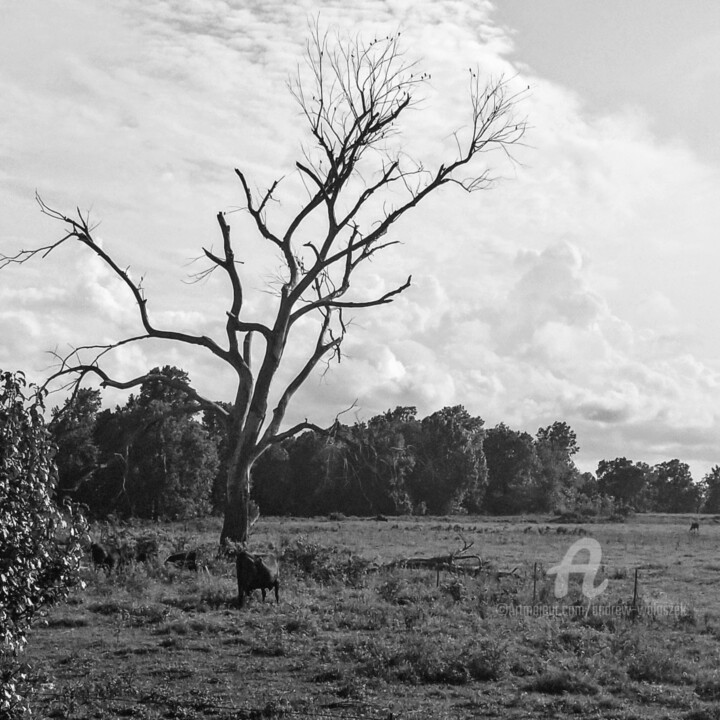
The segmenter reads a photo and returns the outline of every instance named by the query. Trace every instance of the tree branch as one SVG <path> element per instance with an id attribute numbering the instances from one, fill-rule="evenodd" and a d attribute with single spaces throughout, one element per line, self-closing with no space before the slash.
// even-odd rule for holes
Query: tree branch
<path id="1" fill-rule="evenodd" d="M 314 351 L 303 367 L 288 385 L 282 394 L 274 411 L 272 419 L 259 442 L 259 448 L 267 446 L 271 438 L 278 433 L 288 405 L 291 398 L 307 378 L 322 358 L 333 349 L 337 350 L 341 344 L 345 334 L 345 326 L 339 338 L 332 337 L 327 343 L 324 339 L 329 330 L 332 315 L 332 311 L 326 311 L 324 315 Z"/>
<path id="2" fill-rule="evenodd" d="M 199 336 L 173 331 L 166 331 L 155 328 L 150 322 L 146 306 L 147 302 L 141 286 L 134 283 L 126 270 L 122 269 L 108 253 L 94 241 L 88 221 L 78 210 L 79 220 L 74 220 L 47 206 L 37 193 L 36 199 L 43 213 L 54 219 L 60 220 L 69 227 L 69 232 L 59 241 L 51 246 L 44 252 L 43 257 L 47 255 L 50 251 L 70 238 L 74 238 L 92 250 L 113 272 L 130 289 L 140 313 L 142 323 L 149 337 L 170 340 L 203 347 L 209 350 L 216 356 L 226 361 L 230 359 L 228 353 L 217 345 L 213 340 L 206 336 Z M 26 261 L 42 250 L 24 251 L 18 255 L 25 255 L 23 259 L 15 261 L 20 262 Z"/>
<path id="3" fill-rule="evenodd" d="M 263 209 L 267 201 L 280 181 L 275 182 L 257 208 L 254 205 L 251 191 L 244 175 L 237 167 L 235 171 L 241 182 L 245 194 L 247 209 L 253 219 L 258 230 L 263 237 L 279 247 L 282 251 L 290 274 L 289 283 L 294 286 L 297 275 L 297 265 L 289 241 L 285 238 L 282 240 L 272 233 L 267 226 L 263 218 Z"/>
<path id="4" fill-rule="evenodd" d="M 324 428 L 310 422 L 306 419 L 302 422 L 298 423 L 287 430 L 276 434 L 269 439 L 268 446 L 280 443 L 296 435 L 304 430 L 310 430 L 324 436 L 339 435 L 343 441 L 347 441 L 350 436 L 342 432 L 343 427 L 339 420 L 340 416 L 350 411 L 357 406 L 357 401 L 354 401 L 351 406 L 338 413 L 330 426 Z"/>
<path id="5" fill-rule="evenodd" d="M 270 438 L 265 446 L 265 448 L 282 442 L 296 435 L 304 430 L 311 430 L 320 434 L 330 434 L 335 426 L 334 424 L 328 428 L 323 428 L 306 420 L 303 422 L 298 423 L 282 433 L 277 433 Z"/>
<path id="6" fill-rule="evenodd" d="M 71 383 L 76 389 L 88 374 L 94 374 L 100 378 L 102 387 L 110 387 L 124 390 L 139 386 L 146 382 L 155 381 L 184 393 L 196 403 L 192 407 L 196 411 L 205 409 L 215 413 L 226 419 L 230 416 L 229 412 L 219 404 L 204 397 L 187 384 L 175 378 L 171 378 L 161 373 L 147 373 L 127 381 L 120 381 L 110 378 L 106 372 L 96 365 L 78 365 L 70 367 L 66 367 L 52 374 L 42 386 L 44 390 L 49 383 L 58 378 L 69 375 L 76 376 Z"/>
<path id="7" fill-rule="evenodd" d="M 223 213 L 218 213 L 216 217 L 223 237 L 224 259 L 216 258 L 206 251 L 206 254 L 224 269 L 230 280 L 232 289 L 231 309 L 227 312 L 226 333 L 229 343 L 230 353 L 235 357 L 239 357 L 239 347 L 237 335 L 238 330 L 236 326 L 242 308 L 243 298 L 242 285 L 235 265 L 234 254 L 230 238 L 230 228 L 225 219 Z"/>
<path id="8" fill-rule="evenodd" d="M 295 323 L 299 318 L 315 309 L 324 308 L 362 308 L 375 306 L 391 302 L 394 297 L 408 288 L 411 284 L 412 276 L 409 276 L 405 283 L 386 293 L 382 296 L 373 300 L 367 301 L 340 301 L 333 299 L 345 293 L 345 289 L 341 288 L 306 305 L 294 312 L 291 317 L 291 323 Z"/>

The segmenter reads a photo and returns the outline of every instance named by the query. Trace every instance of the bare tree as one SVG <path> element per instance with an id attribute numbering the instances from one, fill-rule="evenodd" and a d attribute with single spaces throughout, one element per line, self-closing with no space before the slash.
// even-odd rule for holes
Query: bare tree
<path id="1" fill-rule="evenodd" d="M 360 300 L 349 292 L 354 271 L 378 252 L 398 242 L 385 237 L 393 224 L 437 189 L 452 183 L 469 192 L 485 189 L 493 182 L 490 169 L 476 157 L 497 149 L 508 153 L 525 135 L 525 121 L 514 117 L 522 92 L 515 92 L 505 78 L 484 83 L 470 70 L 469 124 L 454 134 L 455 142 L 451 157 L 431 170 L 398 150 L 397 119 L 416 104 L 415 92 L 428 78 L 404 58 L 398 35 L 368 42 L 332 37 L 315 29 L 306 45 L 307 78 L 300 69 L 289 85 L 309 129 L 312 140 L 295 167 L 308 192 L 300 209 L 285 227 L 267 220 L 268 204 L 278 200 L 278 180 L 264 193 L 256 194 L 243 170 L 236 170 L 244 197 L 245 208 L 260 236 L 280 251 L 281 271 L 272 324 L 246 319 L 244 287 L 238 269 L 230 228 L 223 213 L 216 215 L 223 241 L 221 253 L 202 248 L 210 266 L 196 277 L 221 269 L 231 287 L 223 340 L 158 328 L 151 321 L 144 289 L 95 239 L 88 215 L 67 216 L 37 199 L 43 212 L 64 224 L 65 235 L 51 244 L 0 258 L 0 267 L 45 256 L 68 241 L 78 241 L 99 257 L 126 286 L 138 310 L 144 332 L 107 345 L 84 345 L 59 358 L 59 367 L 49 380 L 69 379 L 75 389 L 89 373 L 98 376 L 102 385 L 126 390 L 152 379 L 172 385 L 172 379 L 150 373 L 127 380 L 111 378 L 102 366 L 107 354 L 121 346 L 152 338 L 201 347 L 228 365 L 234 375 L 237 389 L 230 411 L 182 384 L 176 387 L 186 393 L 188 413 L 206 408 L 222 417 L 227 424 L 229 438 L 226 507 L 221 539 L 247 542 L 251 466 L 268 447 L 315 425 L 307 421 L 283 429 L 283 421 L 291 398 L 321 361 L 340 360 L 342 343 L 347 331 L 347 311 L 389 303 L 410 285 L 410 278 L 378 297 Z M 303 365 L 285 387 L 276 387 L 290 330 L 311 313 L 320 321 Z M 257 334 L 263 343 L 258 370 L 251 367 L 251 340 Z M 269 413 L 271 389 L 280 400 Z M 323 231 L 310 235 L 308 227 L 316 228 L 321 220 Z"/>

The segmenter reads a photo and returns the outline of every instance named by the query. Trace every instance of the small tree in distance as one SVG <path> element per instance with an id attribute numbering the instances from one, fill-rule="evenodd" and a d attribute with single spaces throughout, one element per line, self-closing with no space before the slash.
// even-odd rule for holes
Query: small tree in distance
<path id="1" fill-rule="evenodd" d="M 321 361 L 340 360 L 342 343 L 348 330 L 346 311 L 387 304 L 410 285 L 410 278 L 376 298 L 361 299 L 349 293 L 355 269 L 398 240 L 385 239 L 392 225 L 441 187 L 452 183 L 468 192 L 485 189 L 494 181 L 488 166 L 470 167 L 471 162 L 488 151 L 500 149 L 507 153 L 522 139 L 527 125 L 513 116 L 522 93 L 514 92 L 505 78 L 482 83 L 476 72 L 470 72 L 469 114 L 466 128 L 455 133 L 455 147 L 450 156 L 432 169 L 392 148 L 387 139 L 397 134 L 398 118 L 417 103 L 416 91 L 428 78 L 404 58 L 398 34 L 370 42 L 333 38 L 315 28 L 305 48 L 309 80 L 300 74 L 289 86 L 300 107 L 313 143 L 294 166 L 307 190 L 307 197 L 296 215 L 284 227 L 267 219 L 268 204 L 279 200 L 279 180 L 257 195 L 244 171 L 236 169 L 246 208 L 260 236 L 279 251 L 282 264 L 272 323 L 246 317 L 244 281 L 239 272 L 230 228 L 222 211 L 216 215 L 223 241 L 221 254 L 203 249 L 210 266 L 199 278 L 219 269 L 226 275 L 231 289 L 226 316 L 224 340 L 158 328 L 151 319 L 143 286 L 131 279 L 125 264 L 96 242 L 88 216 L 69 217 L 37 199 L 43 212 L 65 225 L 65 236 L 50 245 L 0 257 L 0 267 L 25 262 L 37 255 L 44 256 L 67 241 L 78 241 L 99 257 L 125 285 L 139 312 L 143 333 L 103 346 L 85 345 L 60 358 L 60 368 L 49 380 L 72 376 L 75 387 L 90 373 L 99 377 L 102 385 L 126 390 L 154 379 L 185 391 L 189 413 L 204 409 L 222 418 L 228 429 L 226 505 L 221 539 L 247 542 L 250 475 L 253 464 L 268 448 L 308 428 L 322 430 L 308 420 L 282 429 L 289 401 Z M 200 347 L 226 364 L 237 385 L 231 409 L 167 378 L 146 374 L 129 380 L 110 377 L 101 362 L 113 348 L 151 338 Z M 316 331 L 307 346 L 304 364 L 284 388 L 275 387 L 291 329 L 313 314 L 317 319 Z M 263 344 L 259 368 L 251 367 L 251 338 L 259 335 Z M 269 404 L 272 389 L 279 400 L 271 411 Z"/>
<path id="2" fill-rule="evenodd" d="M 720 513 L 720 466 L 715 465 L 704 477 L 701 483 L 702 494 L 704 501 L 703 512 L 710 513 Z"/>

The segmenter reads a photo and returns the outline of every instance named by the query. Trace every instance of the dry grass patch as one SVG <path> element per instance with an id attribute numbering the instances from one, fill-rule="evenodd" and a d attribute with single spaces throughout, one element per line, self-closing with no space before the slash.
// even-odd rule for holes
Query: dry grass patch
<path id="1" fill-rule="evenodd" d="M 714 543 L 720 540 L 720 526 L 703 527 L 702 542 L 690 544 L 685 520 L 590 527 L 603 549 L 604 574 L 610 585 L 596 602 L 627 610 L 632 600 L 635 567 L 640 567 L 640 613 L 634 620 L 625 611 L 616 616 L 589 612 L 577 578 L 572 578 L 569 596 L 558 601 L 545 570 L 560 561 L 574 537 L 524 534 L 528 520 L 400 519 L 385 523 L 349 518 L 332 521 L 266 520 L 259 523 L 255 546 L 280 556 L 280 604 L 262 603 L 256 592 L 242 611 L 237 608 L 233 564 L 213 557 L 211 549 L 219 534 L 219 523 L 161 528 L 163 547 L 204 547 L 209 572 L 195 573 L 154 564 L 133 566 L 118 575 L 86 570 L 87 588 L 50 613 L 45 626 L 34 629 L 27 654 L 35 686 L 45 688 L 35 699 L 38 717 L 87 718 L 236 718 L 331 716 L 426 718 L 522 717 L 527 715 L 629 718 L 710 718 L 720 700 L 719 605 L 715 591 L 700 580 L 714 562 Z M 419 570 L 377 570 L 383 563 L 403 557 L 443 554 L 458 546 L 458 534 L 475 541 L 486 564 L 480 575 L 456 575 Z M 568 616 L 511 616 L 499 609 L 530 607 L 534 601 L 573 610 Z M 670 601 L 682 603 L 683 611 L 675 614 L 650 613 L 649 609 Z M 538 569 L 533 595 L 533 567 Z"/>

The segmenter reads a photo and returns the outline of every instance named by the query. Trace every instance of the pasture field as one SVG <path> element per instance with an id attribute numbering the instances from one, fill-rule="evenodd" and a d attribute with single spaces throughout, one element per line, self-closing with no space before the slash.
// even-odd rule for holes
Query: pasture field
<path id="1" fill-rule="evenodd" d="M 583 576 L 573 572 L 567 597 L 555 598 L 555 578 L 546 574 L 581 536 L 576 525 L 548 523 L 546 518 L 501 518 L 263 519 L 256 526 L 251 549 L 280 556 L 280 604 L 263 603 L 257 591 L 242 611 L 237 608 L 234 564 L 214 557 L 220 520 L 124 527 L 124 535 L 154 535 L 161 541 L 161 559 L 173 550 L 200 547 L 208 569 L 197 573 L 153 563 L 136 565 L 110 575 L 87 566 L 82 572 L 86 585 L 34 626 L 24 658 L 29 664 L 37 718 L 206 718 L 219 720 L 274 718 L 525 718 L 529 717 L 632 718 L 707 720 L 720 716 L 720 524 L 703 518 L 699 535 L 689 534 L 690 517 L 653 515 L 633 517 L 624 523 L 585 523 L 583 529 L 602 549 L 600 571 L 592 583 L 608 582 L 606 590 L 590 602 L 581 591 Z M 477 574 L 381 566 L 401 558 L 442 555 L 462 547 L 463 539 L 484 562 Z M 583 551 L 573 562 L 587 563 L 588 553 Z M 632 604 L 638 570 L 637 599 Z"/>

